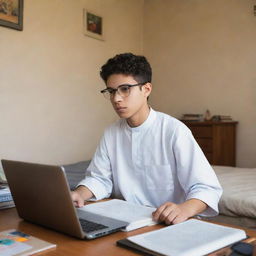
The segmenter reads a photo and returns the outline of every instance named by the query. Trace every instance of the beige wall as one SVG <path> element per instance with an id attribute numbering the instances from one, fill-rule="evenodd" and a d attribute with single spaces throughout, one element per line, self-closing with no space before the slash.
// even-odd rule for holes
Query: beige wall
<path id="1" fill-rule="evenodd" d="M 98 75 L 99 68 L 108 58 L 119 52 L 131 51 L 135 53 L 144 53 L 152 63 L 154 71 L 154 88 L 151 101 L 153 107 L 177 117 L 187 112 L 202 113 L 209 108 L 213 114 L 229 114 L 239 121 L 237 140 L 237 162 L 239 166 L 256 167 L 255 129 L 256 115 L 256 18 L 253 14 L 254 1 L 241 0 L 144 0 L 106 0 L 25 0 L 24 28 L 23 32 L 0 27 L 0 158 L 5 158 L 48 163 L 67 163 L 90 158 L 93 153 L 104 128 L 116 118 L 109 103 L 99 94 L 99 90 L 104 86 Z M 84 36 L 82 32 L 82 11 L 84 7 L 103 15 L 105 24 L 106 40 L 100 41 Z"/>
<path id="2" fill-rule="evenodd" d="M 214 114 L 230 115 L 239 122 L 237 134 L 237 165 L 245 167 L 256 167 L 256 42 L 256 18 L 253 14 L 253 6 L 256 2 L 247 0 L 146 0 L 144 12 L 145 19 L 144 44 L 144 53 L 151 61 L 154 71 L 154 88 L 151 100 L 152 105 L 157 109 L 168 113 L 176 117 L 180 117 L 182 113 L 204 113 L 207 108 Z"/>
<path id="3" fill-rule="evenodd" d="M 85 1 L 79 0 L 26 0 L 24 12 L 24 28 L 23 32 L 0 27 L 0 158 L 14 159 L 47 163 L 67 163 L 91 158 L 104 128 L 116 118 L 109 103 L 99 92 L 104 86 L 98 74 L 99 68 L 110 57 L 117 53 L 129 51 L 142 54 L 142 38 L 143 0 L 89 0 Z M 104 19 L 105 41 L 99 41 L 83 35 L 82 18 L 82 11 L 84 7 L 103 15 Z"/>

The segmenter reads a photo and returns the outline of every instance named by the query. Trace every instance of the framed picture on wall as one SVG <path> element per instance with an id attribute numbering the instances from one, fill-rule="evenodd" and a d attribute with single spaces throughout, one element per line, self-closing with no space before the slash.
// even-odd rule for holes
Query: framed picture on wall
<path id="1" fill-rule="evenodd" d="M 0 25 L 3 26 L 14 29 L 19 30 L 23 30 L 23 0 L 0 0 Z"/>
<path id="2" fill-rule="evenodd" d="M 104 40 L 103 31 L 103 17 L 97 14 L 94 12 L 89 11 L 85 9 L 83 11 L 83 18 L 84 34 L 90 37 L 100 40 Z"/>

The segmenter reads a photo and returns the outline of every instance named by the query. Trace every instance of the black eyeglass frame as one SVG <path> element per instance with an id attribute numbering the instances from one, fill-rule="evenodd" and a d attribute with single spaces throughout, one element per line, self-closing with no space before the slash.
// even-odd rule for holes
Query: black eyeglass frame
<path id="1" fill-rule="evenodd" d="M 134 85 L 128 84 L 123 84 L 119 85 L 116 89 L 112 88 L 107 88 L 100 91 L 100 93 L 105 94 L 103 93 L 108 92 L 110 96 L 110 97 L 116 93 L 120 87 L 126 86 L 130 88 L 129 89 L 132 87 L 145 85 L 145 84 L 149 82 L 141 82 L 143 83 L 132 84 Z"/>

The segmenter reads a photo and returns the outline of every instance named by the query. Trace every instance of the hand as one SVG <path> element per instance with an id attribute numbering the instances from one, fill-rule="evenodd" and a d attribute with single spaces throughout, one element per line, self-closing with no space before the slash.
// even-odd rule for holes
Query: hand
<path id="1" fill-rule="evenodd" d="M 155 221 L 163 221 L 168 225 L 173 224 L 177 224 L 186 220 L 191 217 L 196 215 L 204 211 L 209 206 L 202 201 L 198 199 L 193 198 L 188 200 L 181 204 L 176 204 L 171 202 L 167 202 L 163 204 L 152 214 Z"/>
<path id="2" fill-rule="evenodd" d="M 71 197 L 76 207 L 80 207 L 84 206 L 86 200 L 87 200 L 93 197 L 93 193 L 86 187 L 84 186 L 80 186 L 75 189 L 75 190 L 71 192 Z"/>
<path id="3" fill-rule="evenodd" d="M 84 206 L 84 202 L 85 202 L 82 196 L 79 192 L 75 190 L 76 191 L 71 191 L 71 197 L 74 203 L 75 207 L 79 207 L 79 208 L 83 206 Z"/>
<path id="4" fill-rule="evenodd" d="M 164 222 L 168 225 L 173 224 L 177 224 L 186 220 L 190 217 L 187 213 L 186 211 L 186 207 L 185 207 L 181 204 L 177 204 L 170 202 L 168 202 L 163 204 L 152 214 L 155 221 Z"/>

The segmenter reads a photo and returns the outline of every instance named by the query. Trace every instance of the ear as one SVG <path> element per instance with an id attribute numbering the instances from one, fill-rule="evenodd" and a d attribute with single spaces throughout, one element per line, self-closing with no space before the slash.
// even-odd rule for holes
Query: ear
<path id="1" fill-rule="evenodd" d="M 152 84 L 148 82 L 149 83 L 147 83 L 143 86 L 144 90 L 145 97 L 147 98 L 150 94 L 152 90 Z"/>

